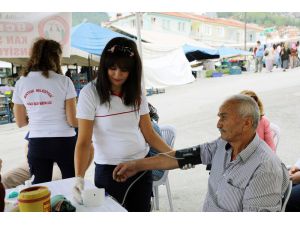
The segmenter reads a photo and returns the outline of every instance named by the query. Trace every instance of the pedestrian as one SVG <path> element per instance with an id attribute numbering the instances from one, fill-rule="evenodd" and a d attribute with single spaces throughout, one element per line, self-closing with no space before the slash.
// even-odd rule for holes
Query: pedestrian
<path id="1" fill-rule="evenodd" d="M 270 45 L 268 45 L 264 52 L 264 57 L 267 71 L 270 72 L 272 72 L 273 68 L 274 56 L 274 50 L 272 46 Z"/>
<path id="2" fill-rule="evenodd" d="M 280 52 L 281 54 L 281 44 L 278 44 L 275 51 L 276 68 L 282 68 L 282 64 L 281 57 Z"/>
<path id="3" fill-rule="evenodd" d="M 282 46 L 281 52 L 281 56 L 282 66 L 284 72 L 289 68 L 289 64 L 290 50 L 288 47 L 288 44 L 286 43 L 285 42 Z"/>
<path id="4" fill-rule="evenodd" d="M 78 101 L 77 114 L 79 130 L 75 153 L 75 159 L 76 181 L 73 191 L 74 198 L 79 204 L 83 203 L 81 194 L 84 188 L 84 178 L 88 156 L 87 146 L 93 141 L 95 155 L 94 159 L 95 163 L 95 170 L 94 179 L 96 187 L 102 188 L 129 211 L 150 211 L 151 206 L 150 201 L 152 193 L 152 172 L 139 173 L 124 183 L 115 182 L 112 177 L 112 173 L 117 164 L 130 160 L 143 158 L 147 157 L 149 150 L 148 144 L 160 152 L 167 152 L 172 150 L 159 136 L 154 130 L 152 126 L 149 114 L 148 103 L 145 95 L 142 91 L 141 83 L 142 71 L 142 63 L 134 41 L 123 37 L 117 37 L 109 41 L 102 52 L 96 80 L 90 82 L 81 90 Z"/>
<path id="5" fill-rule="evenodd" d="M 298 59 L 298 54 L 297 47 L 295 43 L 293 43 L 290 51 L 290 58 L 291 68 L 293 68 L 297 67 Z"/>
<path id="6" fill-rule="evenodd" d="M 62 173 L 62 178 L 74 177 L 75 173 L 74 166 L 74 152 L 76 140 L 74 127 L 77 127 L 76 110 L 76 92 L 73 84 L 70 78 L 62 74 L 61 67 L 62 47 L 58 42 L 49 39 L 39 38 L 33 45 L 29 61 L 22 77 L 17 81 L 15 91 L 13 95 L 14 109 L 17 127 L 29 126 L 29 149 L 27 157 L 31 175 L 34 175 L 33 184 L 51 181 L 52 177 L 53 165 L 56 162 Z"/>
<path id="7" fill-rule="evenodd" d="M 264 46 L 260 44 L 262 43 L 259 41 L 257 41 L 257 45 L 254 52 L 255 62 L 255 73 L 257 72 L 261 72 L 262 70 L 263 64 L 262 59 L 263 61 L 264 51 Z"/>

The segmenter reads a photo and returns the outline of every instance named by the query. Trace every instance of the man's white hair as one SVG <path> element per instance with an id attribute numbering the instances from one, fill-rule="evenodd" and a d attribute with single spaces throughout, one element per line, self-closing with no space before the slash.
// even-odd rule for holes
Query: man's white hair
<path id="1" fill-rule="evenodd" d="M 257 104 L 254 99 L 249 96 L 241 94 L 236 94 L 238 95 L 234 95 L 226 99 L 224 103 L 229 102 L 233 102 L 237 104 L 238 106 L 237 111 L 242 118 L 250 116 L 253 120 L 253 128 L 256 129 L 258 125 L 260 118 L 260 113 L 259 108 Z"/>

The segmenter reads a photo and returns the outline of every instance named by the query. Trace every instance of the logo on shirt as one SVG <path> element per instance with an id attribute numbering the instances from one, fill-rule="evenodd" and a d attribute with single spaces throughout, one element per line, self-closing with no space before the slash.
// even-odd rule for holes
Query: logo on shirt
<path id="1" fill-rule="evenodd" d="M 26 99 L 31 95 L 35 93 L 41 93 L 47 95 L 47 97 L 52 98 L 53 96 L 53 94 L 47 90 L 45 89 L 32 89 L 28 91 L 27 91 L 24 96 L 24 99 Z M 52 101 L 50 100 L 46 101 L 39 101 L 27 102 L 27 105 L 31 106 L 42 105 L 47 105 L 52 104 Z"/>

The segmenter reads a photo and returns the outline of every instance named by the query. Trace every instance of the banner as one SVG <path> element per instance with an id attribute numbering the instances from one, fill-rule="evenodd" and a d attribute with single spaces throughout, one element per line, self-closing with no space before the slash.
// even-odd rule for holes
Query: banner
<path id="1" fill-rule="evenodd" d="M 69 57 L 70 53 L 72 13 L 49 13 L 45 12 L 39 13 L 40 12 L 26 13 L 4 13 L 0 12 L 0 58 L 28 58 L 30 53 L 30 49 L 33 43 L 37 38 L 42 37 L 55 40 L 59 42 L 63 47 L 63 57 Z"/>

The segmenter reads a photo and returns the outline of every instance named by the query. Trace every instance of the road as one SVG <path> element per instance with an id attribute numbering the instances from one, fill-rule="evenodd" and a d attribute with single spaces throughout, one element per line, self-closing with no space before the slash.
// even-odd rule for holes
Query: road
<path id="1" fill-rule="evenodd" d="M 276 71 L 269 73 L 234 75 L 218 78 L 198 78 L 195 82 L 181 86 L 167 87 L 165 93 L 149 96 L 147 100 L 157 108 L 160 118 L 159 124 L 169 124 L 176 127 L 177 133 L 175 144 L 175 149 L 186 147 L 215 139 L 220 135 L 216 127 L 218 108 L 224 99 L 230 95 L 238 93 L 244 89 L 249 89 L 255 91 L 262 100 L 264 104 L 266 116 L 281 128 L 280 142 L 277 150 L 277 154 L 285 164 L 293 164 L 300 155 L 300 140 L 299 136 L 300 130 L 300 67 L 286 72 Z M 178 169 L 169 172 L 169 179 L 171 188 L 173 203 L 175 211 L 201 211 L 207 189 L 208 172 L 205 170 L 205 166 L 201 165 L 193 169 L 185 171 Z M 17 128 L 15 124 L 0 125 L 0 156 L 3 160 L 3 172 L 19 164 L 24 158 L 24 151 L 26 128 Z M 160 211 L 167 211 L 169 210 L 165 186 L 160 186 Z M 93 165 L 88 171 L 86 178 L 93 179 Z"/>

